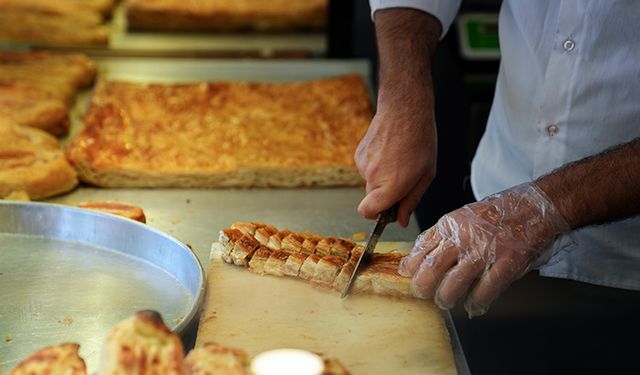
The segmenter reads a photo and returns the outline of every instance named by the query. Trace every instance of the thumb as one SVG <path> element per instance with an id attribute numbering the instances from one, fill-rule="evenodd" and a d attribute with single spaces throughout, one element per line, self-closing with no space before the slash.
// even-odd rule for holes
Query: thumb
<path id="1" fill-rule="evenodd" d="M 395 194 L 390 193 L 384 186 L 379 186 L 368 192 L 361 202 L 358 207 L 358 212 L 364 217 L 372 220 L 376 219 L 379 213 L 390 207 L 400 199 L 400 197 L 396 197 Z"/>

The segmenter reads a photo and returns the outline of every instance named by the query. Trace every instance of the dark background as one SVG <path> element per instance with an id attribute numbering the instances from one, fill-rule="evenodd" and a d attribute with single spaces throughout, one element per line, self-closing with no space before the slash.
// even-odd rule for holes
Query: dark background
<path id="1" fill-rule="evenodd" d="M 640 373 L 636 357 L 640 349 L 638 341 L 640 337 L 640 293 L 591 285 L 574 281 L 541 277 L 533 272 L 511 286 L 493 305 L 487 315 L 469 320 L 460 305 L 451 311 L 472 374 L 615 374 Z M 435 179 L 416 210 L 419 225 L 423 230 L 434 224 L 440 216 L 474 200 L 469 183 L 470 163 L 485 126 L 493 96 L 499 61 L 468 61 L 461 57 L 457 40 L 457 30 L 454 24 L 437 49 L 432 66 L 435 96 L 435 111 L 439 140 L 438 171 Z M 333 0 L 330 7 L 329 58 L 365 58 L 371 61 L 373 72 L 377 72 L 375 39 L 368 0 Z M 499 12 L 500 0 L 464 0 L 460 12 Z"/>

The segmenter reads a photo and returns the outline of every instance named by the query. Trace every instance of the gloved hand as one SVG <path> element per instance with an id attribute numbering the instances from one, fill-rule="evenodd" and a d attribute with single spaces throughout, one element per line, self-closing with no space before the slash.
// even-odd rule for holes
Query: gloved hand
<path id="1" fill-rule="evenodd" d="M 559 235 L 570 231 L 569 225 L 551 201 L 535 183 L 518 186 L 488 197 L 481 201 L 467 205 L 444 216 L 432 227 L 419 236 L 411 253 L 402 260 L 399 269 L 400 274 L 413 277 L 412 289 L 418 298 L 433 298 L 439 307 L 445 309 L 452 308 L 460 298 L 467 294 L 465 307 L 470 317 L 484 314 L 493 300 L 514 281 L 521 277 L 532 268 L 536 261 L 546 258 L 545 252 Z"/>

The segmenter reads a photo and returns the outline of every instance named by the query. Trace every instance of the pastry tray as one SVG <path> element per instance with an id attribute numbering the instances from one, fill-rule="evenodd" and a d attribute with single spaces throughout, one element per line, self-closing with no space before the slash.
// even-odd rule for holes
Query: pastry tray
<path id="1" fill-rule="evenodd" d="M 39 348 L 65 342 L 75 342 L 81 344 L 80 353 L 86 362 L 90 372 L 95 371 L 102 346 L 108 334 L 118 322 L 141 310 L 150 309 L 160 312 L 168 326 L 180 335 L 192 324 L 203 297 L 204 287 L 204 271 L 195 254 L 184 244 L 144 224 L 114 216 L 72 207 L 41 203 L 0 201 L 0 311 L 0 370 L 9 370 L 20 360 Z"/>
<path id="2" fill-rule="evenodd" d="M 327 38 L 324 32 L 272 33 L 236 33 L 148 32 L 128 31 L 123 1 L 115 9 L 111 20 L 107 23 L 110 39 L 108 46 L 79 46 L 75 48 L 64 48 L 45 46 L 33 46 L 34 48 L 53 49 L 68 49 L 82 51 L 94 55 L 141 56 L 243 57 L 304 57 L 321 56 L 327 53 Z M 0 49 L 28 48 L 29 46 L 20 43 L 0 42 Z"/>

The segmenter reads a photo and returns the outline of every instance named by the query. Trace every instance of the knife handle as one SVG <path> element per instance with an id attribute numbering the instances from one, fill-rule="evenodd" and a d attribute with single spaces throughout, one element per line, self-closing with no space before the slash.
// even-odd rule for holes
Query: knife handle
<path id="1" fill-rule="evenodd" d="M 385 225 L 396 221 L 397 219 L 397 214 L 399 206 L 399 203 L 395 203 L 393 206 L 386 210 L 385 210 L 379 214 L 379 221 L 384 222 Z"/>

